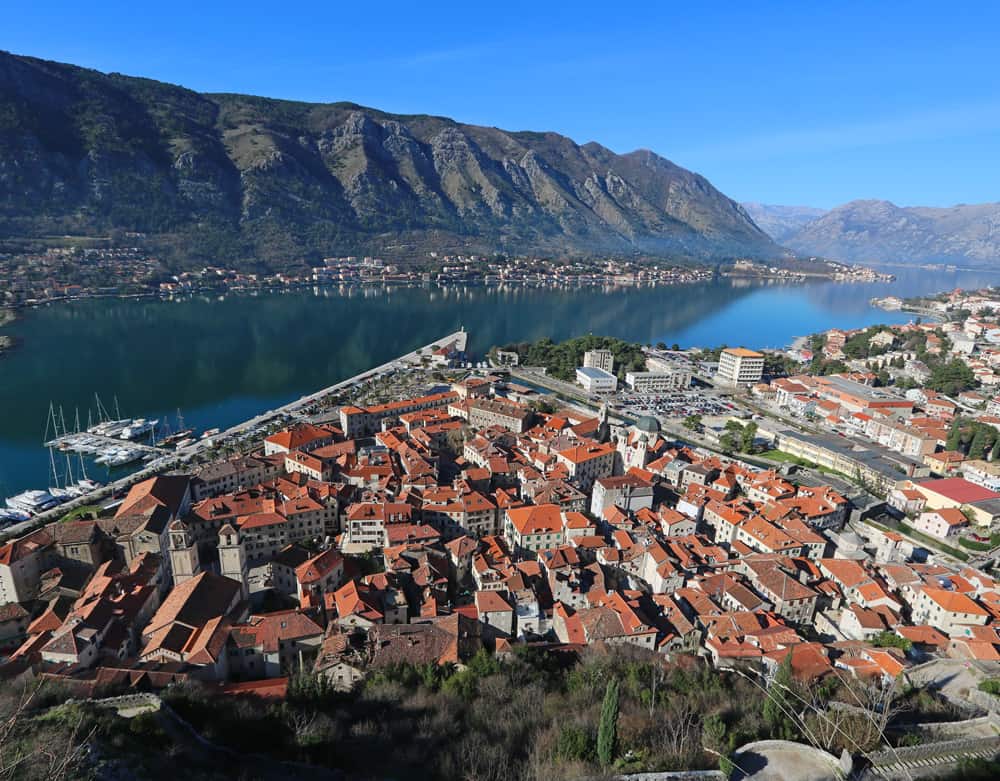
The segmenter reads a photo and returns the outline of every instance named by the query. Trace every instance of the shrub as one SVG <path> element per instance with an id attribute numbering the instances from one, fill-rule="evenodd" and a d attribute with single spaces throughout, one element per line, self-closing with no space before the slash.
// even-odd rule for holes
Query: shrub
<path id="1" fill-rule="evenodd" d="M 591 735 L 583 729 L 575 725 L 565 725 L 560 732 L 557 740 L 556 753 L 563 760 L 588 762 L 593 760 L 594 754 L 594 744 Z"/>

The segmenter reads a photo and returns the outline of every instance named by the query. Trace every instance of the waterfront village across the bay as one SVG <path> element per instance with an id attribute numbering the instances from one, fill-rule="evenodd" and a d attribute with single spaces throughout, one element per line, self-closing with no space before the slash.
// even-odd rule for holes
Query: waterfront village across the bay
<path id="1" fill-rule="evenodd" d="M 322 285 L 381 284 L 591 285 L 672 285 L 711 280 L 717 272 L 712 267 L 632 260 L 576 260 L 524 257 L 445 256 L 432 253 L 425 262 L 400 264 L 374 257 L 330 257 L 314 266 L 302 265 L 289 272 L 251 271 L 212 265 L 200 269 L 173 271 L 140 247 L 99 248 L 74 246 L 33 253 L 0 254 L 0 307 L 15 307 L 97 296 L 166 296 L 201 291 L 241 291 Z M 807 267 L 794 269 L 748 260 L 738 260 L 722 269 L 726 275 L 795 281 L 816 277 L 845 282 L 888 280 L 893 276 L 864 267 L 825 261 L 811 262 Z"/>
<path id="2" fill-rule="evenodd" d="M 408 668 L 448 678 L 531 650 L 560 659 L 598 649 L 638 649 L 662 667 L 702 665 L 751 681 L 769 714 L 747 738 L 795 737 L 879 777 L 951 767 L 954 741 L 970 741 L 995 752 L 1000 668 L 1000 587 L 994 568 L 1000 540 L 1000 295 L 987 291 L 948 293 L 919 303 L 936 320 L 812 335 L 786 351 L 762 353 L 738 347 L 685 351 L 595 337 L 494 348 L 486 368 L 470 369 L 463 337 L 439 342 L 343 388 L 188 452 L 185 461 L 58 520 L 52 511 L 0 548 L 0 676 L 56 680 L 83 698 L 115 691 L 163 692 L 198 681 L 220 696 L 283 700 L 303 674 L 345 693 Z M 698 767 L 724 766 L 735 746 L 692 738 Z M 809 708 L 838 723 L 838 731 L 810 730 Z M 788 700 L 793 689 L 825 695 L 803 705 Z M 699 736 L 710 714 L 689 714 Z"/>

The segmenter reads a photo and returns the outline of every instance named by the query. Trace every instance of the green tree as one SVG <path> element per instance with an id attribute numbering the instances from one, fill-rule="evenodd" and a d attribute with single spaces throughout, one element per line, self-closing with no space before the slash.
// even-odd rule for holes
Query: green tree
<path id="1" fill-rule="evenodd" d="M 977 385 L 975 376 L 970 368 L 962 361 L 956 358 L 947 363 L 941 364 L 932 368 L 930 378 L 925 385 L 928 388 L 947 395 L 956 395 Z"/>
<path id="2" fill-rule="evenodd" d="M 958 450 L 961 441 L 962 433 L 961 418 L 956 418 L 951 425 L 945 446 L 947 451 L 953 451 Z"/>
<path id="3" fill-rule="evenodd" d="M 973 459 L 980 459 L 984 458 L 986 449 L 993 446 L 996 438 L 992 427 L 979 425 L 975 428 L 969 449 L 968 456 Z"/>
<path id="4" fill-rule="evenodd" d="M 609 766 L 614 758 L 617 735 L 617 726 L 619 711 L 619 685 L 617 679 L 611 679 L 607 686 L 601 712 L 597 742 L 597 752 L 600 762 L 605 766 Z"/>
<path id="5" fill-rule="evenodd" d="M 692 414 L 683 419 L 682 424 L 686 429 L 697 432 L 702 431 L 702 416 L 697 414 Z"/>

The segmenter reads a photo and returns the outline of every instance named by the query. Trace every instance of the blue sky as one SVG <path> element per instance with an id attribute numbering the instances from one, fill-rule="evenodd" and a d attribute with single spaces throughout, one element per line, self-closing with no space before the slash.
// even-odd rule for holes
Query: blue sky
<path id="1" fill-rule="evenodd" d="M 828 207 L 856 198 L 887 198 L 901 205 L 946 205 L 1000 200 L 1000 100 L 997 32 L 1000 28 L 1000 4 L 899 2 L 863 3 L 640 3 L 312 2 L 176 2 L 165 4 L 51 1 L 10 3 L 4 10 L 0 49 L 178 83 L 197 90 L 242 92 L 313 101 L 348 100 L 394 112 L 432 113 L 509 129 L 554 130 L 581 142 L 595 140 L 619 152 L 646 147 L 700 173 L 734 199 Z"/>

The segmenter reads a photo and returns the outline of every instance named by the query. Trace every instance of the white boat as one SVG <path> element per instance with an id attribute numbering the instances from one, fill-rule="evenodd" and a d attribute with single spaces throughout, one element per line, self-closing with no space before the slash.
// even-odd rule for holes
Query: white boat
<path id="1" fill-rule="evenodd" d="M 63 490 L 73 498 L 77 498 L 85 495 L 100 488 L 101 484 L 95 481 L 84 478 L 75 483 L 67 485 Z M 50 493 L 57 494 L 50 488 Z"/>
<path id="2" fill-rule="evenodd" d="M 120 438 L 124 440 L 128 440 L 135 439 L 153 430 L 159 422 L 158 419 L 150 420 L 140 418 L 135 420 L 121 431 Z"/>
<path id="3" fill-rule="evenodd" d="M 62 502 L 47 492 L 40 490 L 29 490 L 6 499 L 6 504 L 8 508 L 34 515 L 56 506 Z"/>
<path id="4" fill-rule="evenodd" d="M 176 449 L 180 450 L 185 448 L 196 442 L 196 440 L 192 438 L 186 438 L 176 443 Z"/>
<path id="5" fill-rule="evenodd" d="M 118 420 L 111 420 L 102 422 L 87 429 L 88 433 L 105 437 L 116 437 L 128 426 L 133 422 L 132 419 L 122 419 Z"/>
<path id="6" fill-rule="evenodd" d="M 0 527 L 9 523 L 14 523 L 26 521 L 30 519 L 30 514 L 23 511 L 11 509 L 0 508 Z"/>
<path id="7" fill-rule="evenodd" d="M 124 448 L 106 461 L 107 465 L 113 467 L 122 466 L 133 462 L 140 459 L 143 455 L 143 451 L 136 449 Z"/>
<path id="8" fill-rule="evenodd" d="M 220 433 L 220 428 L 210 428 L 203 433 L 200 438 L 205 439 L 209 438 Z"/>
<path id="9" fill-rule="evenodd" d="M 110 460 L 118 455 L 120 451 L 120 448 L 106 448 L 99 451 L 99 455 L 95 458 L 95 462 L 99 464 L 107 464 Z"/>
<path id="10" fill-rule="evenodd" d="M 47 492 L 60 503 L 63 503 L 69 501 L 77 496 L 77 495 L 68 488 L 50 487 Z"/>

